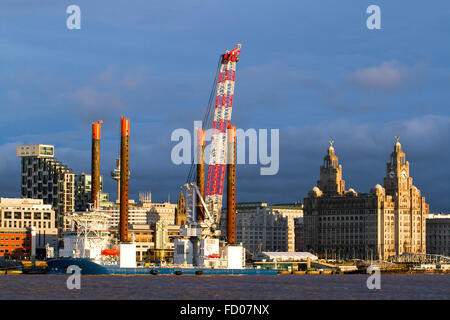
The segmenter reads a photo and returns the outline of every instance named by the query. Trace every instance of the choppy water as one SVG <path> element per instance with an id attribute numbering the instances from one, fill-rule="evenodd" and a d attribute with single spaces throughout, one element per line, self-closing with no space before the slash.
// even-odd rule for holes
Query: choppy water
<path id="1" fill-rule="evenodd" d="M 160 276 L 81 276 L 81 290 L 68 290 L 66 284 L 68 276 L 62 275 L 0 275 L 0 299 L 140 299 L 255 299 L 389 299 L 450 299 L 450 274 L 381 274 L 381 290 L 368 290 L 366 284 L 368 275 L 286 275 L 264 276 Z"/>

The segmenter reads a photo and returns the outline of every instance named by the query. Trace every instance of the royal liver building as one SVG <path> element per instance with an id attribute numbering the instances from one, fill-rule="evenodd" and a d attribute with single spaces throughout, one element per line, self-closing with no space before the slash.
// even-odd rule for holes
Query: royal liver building
<path id="1" fill-rule="evenodd" d="M 387 168 L 383 187 L 378 184 L 368 194 L 358 193 L 352 189 L 345 190 L 345 182 L 342 178 L 342 167 L 339 163 L 331 142 L 323 164 L 320 168 L 320 179 L 304 200 L 304 231 L 303 236 L 304 250 L 309 251 L 330 257 L 376 259 L 386 260 L 390 256 L 405 253 L 426 253 L 426 231 L 425 222 L 429 212 L 429 206 L 421 195 L 420 190 L 413 186 L 412 179 L 409 175 L 409 163 L 406 159 L 397 137 Z"/>

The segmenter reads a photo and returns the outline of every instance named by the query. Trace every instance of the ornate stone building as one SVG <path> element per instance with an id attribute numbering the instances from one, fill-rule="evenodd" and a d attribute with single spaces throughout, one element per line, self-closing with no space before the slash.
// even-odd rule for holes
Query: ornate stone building
<path id="1" fill-rule="evenodd" d="M 175 214 L 175 224 L 179 226 L 186 224 L 186 206 L 184 196 L 182 191 L 180 188 L 180 194 L 178 200 L 176 209 Z"/>
<path id="2" fill-rule="evenodd" d="M 345 190 L 345 182 L 342 178 L 342 167 L 339 163 L 331 142 L 323 164 L 320 168 L 320 179 L 304 200 L 304 216 L 303 249 L 329 257 L 376 259 L 386 260 L 390 256 L 405 253 L 426 253 L 426 229 L 425 224 L 429 211 L 429 207 L 421 193 L 412 183 L 412 179 L 409 175 L 409 164 L 397 138 L 386 169 L 386 175 L 384 179 L 384 188 L 378 184 L 367 194 L 359 194 L 352 189 Z"/>

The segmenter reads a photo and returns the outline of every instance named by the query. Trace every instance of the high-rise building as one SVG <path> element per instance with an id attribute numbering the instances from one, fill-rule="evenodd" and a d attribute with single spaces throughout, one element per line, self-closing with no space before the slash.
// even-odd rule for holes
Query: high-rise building
<path id="1" fill-rule="evenodd" d="M 21 194 L 22 198 L 42 199 L 44 204 L 50 204 L 56 213 L 56 221 L 59 232 L 61 232 L 64 226 L 64 214 L 74 212 L 75 208 L 75 173 L 69 168 L 61 162 L 54 158 L 54 146 L 38 144 L 39 145 L 27 145 L 17 146 L 16 155 L 21 158 Z"/>
<path id="2" fill-rule="evenodd" d="M 386 175 L 384 179 L 384 187 L 378 184 L 367 194 L 359 194 L 352 189 L 345 190 L 345 182 L 342 178 L 342 167 L 339 163 L 331 142 L 320 170 L 320 178 L 316 186 L 308 194 L 304 201 L 303 249 L 309 251 L 330 256 L 369 258 L 386 260 L 390 256 L 405 253 L 425 253 L 426 248 L 425 227 L 425 221 L 429 212 L 429 207 L 419 189 L 412 184 L 412 179 L 409 174 L 409 165 L 397 137 L 393 152 L 386 167 Z"/>
<path id="3" fill-rule="evenodd" d="M 236 203 L 236 243 L 242 243 L 248 253 L 253 254 L 263 251 L 295 251 L 295 220 L 303 218 L 303 210 L 301 204 L 281 204 L 269 206 L 263 202 L 251 202 L 247 203 Z M 222 235 L 226 235 L 227 218 L 226 208 L 223 208 L 219 225 Z"/>
<path id="4" fill-rule="evenodd" d="M 448 256 L 450 257 L 450 214 L 439 213 L 441 214 L 430 214 L 426 221 L 426 235 L 427 239 L 426 248 L 426 252 L 429 254 L 434 254 Z"/>
<path id="5" fill-rule="evenodd" d="M 92 189 L 92 174 L 81 173 L 76 175 L 75 188 L 75 211 L 87 211 L 92 203 L 91 197 L 92 197 L 91 191 Z M 102 192 L 103 188 L 103 176 L 100 176 L 100 207 L 104 206 L 105 202 L 109 202 L 109 194 Z"/>

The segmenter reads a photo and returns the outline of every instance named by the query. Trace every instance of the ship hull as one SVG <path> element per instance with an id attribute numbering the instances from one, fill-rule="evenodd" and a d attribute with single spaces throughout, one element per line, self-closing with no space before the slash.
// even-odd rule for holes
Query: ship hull
<path id="1" fill-rule="evenodd" d="M 166 275 L 172 275 L 176 274 L 183 275 L 196 275 L 200 274 L 205 275 L 273 275 L 277 274 L 277 270 L 273 269 L 221 269 L 186 267 L 150 267 L 128 268 L 121 268 L 116 265 L 100 265 L 88 259 L 80 258 L 61 258 L 57 259 L 47 260 L 49 270 L 48 274 L 67 274 L 67 268 L 73 265 L 78 266 L 81 270 L 81 274 L 90 275 L 147 275 L 151 274 Z"/>

